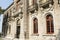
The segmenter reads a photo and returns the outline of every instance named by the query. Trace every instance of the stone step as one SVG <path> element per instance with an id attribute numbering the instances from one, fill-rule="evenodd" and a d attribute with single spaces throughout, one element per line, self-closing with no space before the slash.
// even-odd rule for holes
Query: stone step
<path id="1" fill-rule="evenodd" d="M 13 39 L 7 38 L 1 38 L 4 40 L 11 40 Z"/>
<path id="2" fill-rule="evenodd" d="M 4 40 L 20 40 L 16 38 L 13 39 L 9 38 L 8 38 L 1 38 Z"/>
<path id="3" fill-rule="evenodd" d="M 12 40 L 20 40 L 16 38 L 15 38 Z"/>
<path id="4" fill-rule="evenodd" d="M 30 40 L 26 38 L 27 39 L 21 39 L 13 38 L 15 39 L 7 38 L 1 38 L 4 40 Z"/>

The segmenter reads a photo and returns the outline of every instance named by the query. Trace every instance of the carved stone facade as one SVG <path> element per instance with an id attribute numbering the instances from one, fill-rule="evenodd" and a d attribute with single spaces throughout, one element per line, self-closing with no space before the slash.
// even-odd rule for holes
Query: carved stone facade
<path id="1" fill-rule="evenodd" d="M 4 37 L 4 40 L 60 40 L 56 38 L 58 37 L 59 39 L 59 36 L 58 36 L 60 32 L 59 33 L 60 25 L 60 18 L 59 20 L 60 16 L 60 4 L 59 2 L 58 4 L 59 0 L 14 0 L 14 2 L 8 7 L 4 13 L 4 17 L 3 26 L 2 32 Z"/>

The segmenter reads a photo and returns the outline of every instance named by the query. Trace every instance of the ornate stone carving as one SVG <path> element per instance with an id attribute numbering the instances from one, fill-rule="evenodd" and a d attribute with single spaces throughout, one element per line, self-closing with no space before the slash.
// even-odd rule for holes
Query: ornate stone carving
<path id="1" fill-rule="evenodd" d="M 13 17 L 11 17 L 6 20 L 10 21 L 14 21 L 16 19 Z"/>
<path id="2" fill-rule="evenodd" d="M 45 9 L 42 7 L 40 8 L 41 12 L 44 12 L 42 13 L 46 12 L 53 11 L 54 8 L 53 5 L 49 4 L 49 8 Z"/>
<path id="3" fill-rule="evenodd" d="M 45 10 L 45 8 L 49 8 L 49 4 L 53 5 L 54 1 L 53 3 L 53 0 L 44 0 L 46 1 L 43 0 L 38 2 L 40 3 L 40 7 L 43 7 Z"/>
<path id="4" fill-rule="evenodd" d="M 29 12 L 33 13 L 35 10 L 38 11 L 38 4 L 37 3 L 34 5 L 29 6 L 28 11 L 29 9 Z"/>

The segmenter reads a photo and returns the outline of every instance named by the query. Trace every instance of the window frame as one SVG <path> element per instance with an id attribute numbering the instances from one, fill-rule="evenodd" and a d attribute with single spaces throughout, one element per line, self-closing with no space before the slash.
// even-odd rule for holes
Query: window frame
<path id="1" fill-rule="evenodd" d="M 46 27 L 47 27 L 47 34 L 53 34 L 54 32 L 53 18 L 52 15 L 49 16 L 47 15 L 46 17 Z M 48 22 L 47 21 L 49 21 L 49 23 L 50 25 L 47 24 Z M 51 17 L 47 19 L 47 17 Z M 48 29 L 48 28 L 50 28 Z M 50 30 L 49 30 L 50 29 Z M 49 32 L 50 31 L 50 32 Z"/>
<path id="2" fill-rule="evenodd" d="M 39 19 L 35 18 L 33 20 L 33 32 L 34 34 L 38 34 L 38 20 Z"/>

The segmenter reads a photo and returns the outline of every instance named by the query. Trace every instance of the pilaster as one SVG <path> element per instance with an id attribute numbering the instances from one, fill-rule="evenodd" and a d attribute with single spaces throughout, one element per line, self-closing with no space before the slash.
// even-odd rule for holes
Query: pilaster
<path id="1" fill-rule="evenodd" d="M 23 3 L 24 7 L 23 8 L 23 15 L 24 27 L 24 34 L 25 40 L 29 39 L 29 31 L 28 20 L 28 16 L 29 18 L 28 13 L 28 0 L 24 0 Z"/>

